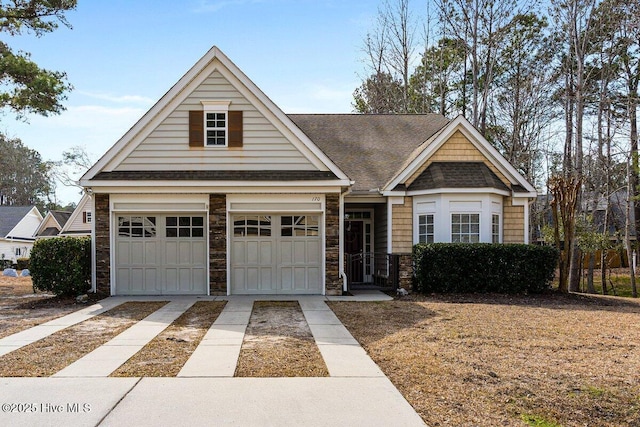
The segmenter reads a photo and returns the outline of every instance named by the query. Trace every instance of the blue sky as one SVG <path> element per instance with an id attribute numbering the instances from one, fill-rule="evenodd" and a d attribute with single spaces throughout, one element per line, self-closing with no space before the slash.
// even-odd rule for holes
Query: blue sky
<path id="1" fill-rule="evenodd" d="M 58 116 L 43 117 L 31 116 L 28 123 L 18 122 L 10 112 L 0 116 L 0 131 L 11 137 L 18 137 L 29 147 L 38 151 L 45 160 L 59 160 L 63 151 L 73 146 L 84 146 L 94 159 L 98 158 L 128 130 L 211 46 L 216 45 L 286 113 L 352 112 L 352 93 L 363 75 L 362 40 L 373 25 L 379 4 L 376 0 L 79 0 L 77 10 L 66 15 L 74 29 L 63 27 L 40 38 L 29 35 L 3 38 L 15 49 L 30 52 L 34 61 L 44 68 L 66 72 L 74 88 L 65 104 L 68 110 Z M 68 189 L 59 185 L 57 195 L 63 204 L 80 199 L 76 189 Z"/>

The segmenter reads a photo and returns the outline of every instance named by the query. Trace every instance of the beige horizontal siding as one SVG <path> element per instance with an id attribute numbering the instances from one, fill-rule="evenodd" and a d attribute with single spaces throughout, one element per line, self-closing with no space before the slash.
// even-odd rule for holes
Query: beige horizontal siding
<path id="1" fill-rule="evenodd" d="M 221 170 L 318 170 L 314 165 L 264 116 L 232 85 L 218 71 L 214 71 L 191 95 L 163 120 L 149 135 L 115 170 L 203 170 L 213 168 Z M 231 100 L 230 110 L 243 110 L 243 148 L 206 147 L 188 148 L 188 111 L 202 109 L 201 100 Z"/>

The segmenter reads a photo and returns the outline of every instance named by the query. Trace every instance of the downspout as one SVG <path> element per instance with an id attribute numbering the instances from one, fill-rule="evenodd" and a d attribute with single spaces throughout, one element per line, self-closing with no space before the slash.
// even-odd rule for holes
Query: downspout
<path id="1" fill-rule="evenodd" d="M 96 217 L 95 200 L 92 193 L 94 192 L 89 188 L 85 190 L 90 198 L 91 212 L 92 212 L 91 221 L 91 261 L 92 265 L 91 280 L 91 292 L 95 293 L 97 292 L 96 275 L 96 248 L 95 227 Z"/>
<path id="2" fill-rule="evenodd" d="M 345 257 L 344 248 L 344 200 L 345 196 L 351 192 L 351 187 L 348 187 L 345 191 L 341 192 L 339 199 L 339 264 L 339 275 L 343 281 L 343 293 L 348 292 L 348 279 L 344 270 L 344 261 Z M 354 182 L 352 180 L 351 184 L 352 186 Z"/>

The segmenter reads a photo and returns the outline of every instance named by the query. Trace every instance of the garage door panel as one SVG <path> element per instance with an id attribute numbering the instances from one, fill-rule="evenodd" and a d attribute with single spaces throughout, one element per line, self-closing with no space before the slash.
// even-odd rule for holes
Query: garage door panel
<path id="1" fill-rule="evenodd" d="M 270 241 L 260 241 L 260 265 L 271 265 L 273 262 L 273 243 Z"/>
<path id="2" fill-rule="evenodd" d="M 310 262 L 319 263 L 321 251 L 321 242 L 318 240 L 310 240 L 306 242 L 306 248 L 307 260 Z"/>
<path id="3" fill-rule="evenodd" d="M 130 251 L 130 247 L 129 242 L 118 242 L 116 246 L 116 263 L 119 265 L 124 265 L 129 264 Z"/>
<path id="4" fill-rule="evenodd" d="M 306 248 L 306 241 L 293 241 L 294 249 L 294 261 L 293 259 L 294 264 L 305 264 L 309 261 Z"/>
<path id="5" fill-rule="evenodd" d="M 192 242 L 192 260 L 194 264 L 199 265 L 206 265 L 206 246 L 204 240 L 199 242 Z M 193 269 L 196 271 L 200 271 L 202 269 Z"/>
<path id="6" fill-rule="evenodd" d="M 232 254 L 231 261 L 234 265 L 238 264 L 242 264 L 246 263 L 246 251 L 245 249 L 246 245 L 244 241 L 238 241 L 234 240 L 232 246 Z"/>

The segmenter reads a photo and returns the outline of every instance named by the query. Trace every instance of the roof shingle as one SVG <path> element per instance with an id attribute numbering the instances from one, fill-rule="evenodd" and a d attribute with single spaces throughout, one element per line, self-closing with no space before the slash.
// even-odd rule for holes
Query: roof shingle
<path id="1" fill-rule="evenodd" d="M 487 165 L 481 162 L 432 162 L 427 169 L 410 184 L 407 190 L 423 190 L 439 188 L 493 188 L 506 191 L 510 190 Z"/>
<path id="2" fill-rule="evenodd" d="M 438 114 L 404 114 L 374 115 L 352 114 L 291 114 L 287 116 L 355 183 L 352 191 L 367 191 L 382 188 L 401 167 L 414 150 L 449 123 L 448 119 Z"/>

